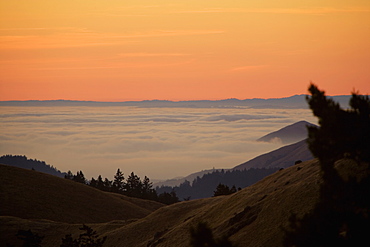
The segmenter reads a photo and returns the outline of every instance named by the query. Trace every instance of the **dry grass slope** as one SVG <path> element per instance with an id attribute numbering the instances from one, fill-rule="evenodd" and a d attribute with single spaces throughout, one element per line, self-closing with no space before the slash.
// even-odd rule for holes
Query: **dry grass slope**
<path id="1" fill-rule="evenodd" d="M 131 198 L 116 194 L 103 192 L 88 186 L 65 179 L 38 172 L 5 165 L 0 165 L 0 199 L 1 197 L 0 212 L 0 216 L 13 216 L 25 219 L 44 219 L 68 223 L 100 223 L 115 220 L 124 220 L 136 218 L 142 218 L 164 205 L 155 202 Z"/>
<path id="2" fill-rule="evenodd" d="M 205 199 L 182 202 L 173 205 L 162 207 L 145 217 L 137 220 L 125 221 L 114 221 L 97 224 L 89 224 L 103 236 L 108 236 L 105 246 L 158 246 L 189 246 L 189 228 L 200 222 L 207 222 L 217 236 L 228 235 L 231 241 L 239 246 L 254 247 L 262 246 L 267 247 L 277 247 L 282 246 L 284 230 L 288 225 L 290 215 L 294 213 L 301 216 L 310 211 L 314 206 L 318 199 L 319 186 L 321 181 L 319 164 L 317 160 L 311 160 L 277 172 L 269 176 L 257 183 L 232 195 Z M 15 229 L 31 229 L 45 237 L 43 246 L 59 246 L 61 237 L 68 233 L 79 234 L 78 225 L 38 220 L 28 220 L 5 216 L 0 218 L 0 231 L 8 236 L 14 235 Z M 346 161 L 341 160 L 338 166 L 345 175 L 354 170 L 342 169 L 349 166 Z M 0 244 L 4 243 L 3 239 Z"/>
<path id="3" fill-rule="evenodd" d="M 189 228 L 200 222 L 207 222 L 213 230 L 216 236 L 229 235 L 232 242 L 236 243 L 240 246 L 282 246 L 283 232 L 282 228 L 286 227 L 291 213 L 296 213 L 299 217 L 312 209 L 318 197 L 319 183 L 319 169 L 318 162 L 314 160 L 286 169 L 282 170 L 239 192 L 229 196 L 220 197 L 184 202 L 161 208 L 148 216 L 130 224 L 106 233 L 108 237 L 107 246 L 117 246 L 125 242 L 129 246 L 189 246 Z"/>

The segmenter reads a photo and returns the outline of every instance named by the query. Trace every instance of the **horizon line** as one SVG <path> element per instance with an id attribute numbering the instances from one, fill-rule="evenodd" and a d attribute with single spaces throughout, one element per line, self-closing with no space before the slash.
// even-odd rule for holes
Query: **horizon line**
<path id="1" fill-rule="evenodd" d="M 0 102 L 49 102 L 56 101 L 75 102 L 96 103 L 124 103 L 145 102 L 153 102 L 160 101 L 177 103 L 178 102 L 186 102 L 207 101 L 211 101 L 215 102 L 216 101 L 237 100 L 241 101 L 248 100 L 261 100 L 280 99 L 284 99 L 293 97 L 298 96 L 308 96 L 308 94 L 297 94 L 293 95 L 284 97 L 262 98 L 247 98 L 243 99 L 233 98 L 227 98 L 215 100 L 211 99 L 189 100 L 177 100 L 155 99 L 138 100 L 110 101 L 88 100 L 61 99 L 44 99 L 40 100 L 36 99 L 20 100 L 0 100 Z M 341 94 L 339 95 L 327 95 L 325 96 L 330 97 L 351 96 L 350 94 L 346 95 L 345 94 Z"/>

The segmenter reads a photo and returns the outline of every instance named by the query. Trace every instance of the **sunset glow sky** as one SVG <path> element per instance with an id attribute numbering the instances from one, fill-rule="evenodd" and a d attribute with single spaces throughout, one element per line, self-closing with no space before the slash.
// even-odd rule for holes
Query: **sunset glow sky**
<path id="1" fill-rule="evenodd" d="M 285 0 L 238 0 L 234 1 L 208 0 L 171 0 L 108 0 L 16 0 L 18 1 L 0 1 L 0 100 L 44 100 L 55 99 L 113 101 L 156 99 L 171 100 L 191 100 L 237 98 L 241 99 L 259 97 L 263 98 L 282 97 L 306 93 L 310 80 L 331 95 L 349 94 L 354 88 L 364 94 L 370 94 L 370 0 L 313 0 L 307 1 Z"/>

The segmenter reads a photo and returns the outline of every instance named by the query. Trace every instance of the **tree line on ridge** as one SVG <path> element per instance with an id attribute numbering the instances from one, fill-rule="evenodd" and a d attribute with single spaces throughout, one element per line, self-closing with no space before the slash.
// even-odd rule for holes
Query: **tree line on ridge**
<path id="1" fill-rule="evenodd" d="M 109 180 L 108 178 L 103 179 L 100 174 L 97 179 L 92 178 L 89 182 L 85 177 L 82 171 L 78 171 L 75 175 L 70 171 L 68 171 L 64 178 L 69 179 L 79 183 L 85 184 L 95 188 L 103 191 L 117 193 L 131 197 L 133 197 L 157 201 L 168 205 L 174 203 L 179 202 L 179 199 L 174 191 L 159 193 L 158 195 L 155 189 L 153 189 L 153 185 L 149 178 L 146 175 L 143 180 L 133 172 L 128 176 L 126 181 L 123 172 L 118 168 L 113 180 Z"/>
<path id="2" fill-rule="evenodd" d="M 156 189 L 157 193 L 171 192 L 175 192 L 178 197 L 184 199 L 184 200 L 205 198 L 220 195 L 225 195 L 230 194 L 236 191 L 249 186 L 257 182 L 267 176 L 279 170 L 279 168 L 249 168 L 251 169 L 237 170 L 226 170 L 228 171 L 220 170 L 222 171 L 217 170 L 199 177 L 195 178 L 192 183 L 186 180 L 178 186 L 160 186 L 162 187 L 157 186 Z"/>

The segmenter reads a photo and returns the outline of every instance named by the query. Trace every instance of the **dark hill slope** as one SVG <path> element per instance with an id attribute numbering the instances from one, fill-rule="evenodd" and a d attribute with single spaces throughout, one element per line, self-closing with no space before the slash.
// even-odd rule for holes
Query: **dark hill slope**
<path id="1" fill-rule="evenodd" d="M 295 164 L 295 161 L 300 160 L 305 161 L 313 159 L 313 157 L 307 146 L 306 140 L 303 140 L 296 143 L 284 146 L 278 149 L 262 155 L 256 157 L 252 159 L 233 168 L 239 170 L 253 168 L 268 168 L 277 167 L 286 168 L 291 166 Z"/>
<path id="2" fill-rule="evenodd" d="M 284 144 L 293 143 L 307 138 L 308 134 L 307 130 L 307 126 L 312 126 L 314 125 L 306 121 L 300 121 L 290 125 L 289 125 L 285 127 L 274 132 L 268 134 L 258 139 L 257 141 L 270 142 L 280 142 Z"/>
<path id="3" fill-rule="evenodd" d="M 212 229 L 215 236 L 221 237 L 224 233 L 230 236 L 230 240 L 238 246 L 249 247 L 261 246 L 268 247 L 281 247 L 284 234 L 284 229 L 289 225 L 289 218 L 293 212 L 299 217 L 312 210 L 319 197 L 319 186 L 321 182 L 319 164 L 317 160 L 311 160 L 277 172 L 254 184 L 232 195 L 182 202 L 168 206 L 162 207 L 146 217 L 135 221 L 116 221 L 98 224 L 89 224 L 102 236 L 108 236 L 105 247 L 114 246 L 142 247 L 149 246 L 162 247 L 166 246 L 189 247 L 189 229 L 199 222 L 207 222 Z M 29 229 L 38 234 L 45 236 L 42 246 L 60 246 L 60 240 L 65 234 L 70 233 L 77 237 L 80 233 L 78 229 L 79 225 L 36 220 L 28 220 L 11 217 L 0 217 L 0 244 L 5 243 L 6 237 L 14 236 L 17 229 Z M 348 160 L 342 160 L 336 163 L 340 173 L 344 177 L 349 174 L 356 175 L 361 173 L 360 169 L 356 170 L 356 166 Z M 14 237 L 8 242 L 15 243 Z"/>
<path id="4" fill-rule="evenodd" d="M 189 228 L 200 222 L 207 222 L 213 230 L 216 236 L 229 235 L 231 240 L 239 246 L 282 246 L 283 228 L 288 225 L 288 220 L 292 212 L 300 216 L 312 209 L 314 204 L 318 197 L 319 183 L 319 169 L 318 162 L 314 160 L 272 174 L 259 182 L 232 195 L 184 202 L 161 208 L 148 216 L 135 222 L 117 229 L 108 233 L 107 246 L 120 246 L 119 236 L 124 236 L 124 242 L 129 246 L 189 246 Z"/>
<path id="5" fill-rule="evenodd" d="M 26 219 L 44 219 L 69 223 L 88 223 L 107 222 L 113 220 L 124 220 L 144 217 L 162 206 L 162 204 L 151 201 L 136 199 L 116 194 L 103 192 L 83 184 L 35 171 L 4 165 L 0 165 L 0 198 L 1 202 L 0 207 L 0 215 L 5 216 L 13 216 Z"/>

